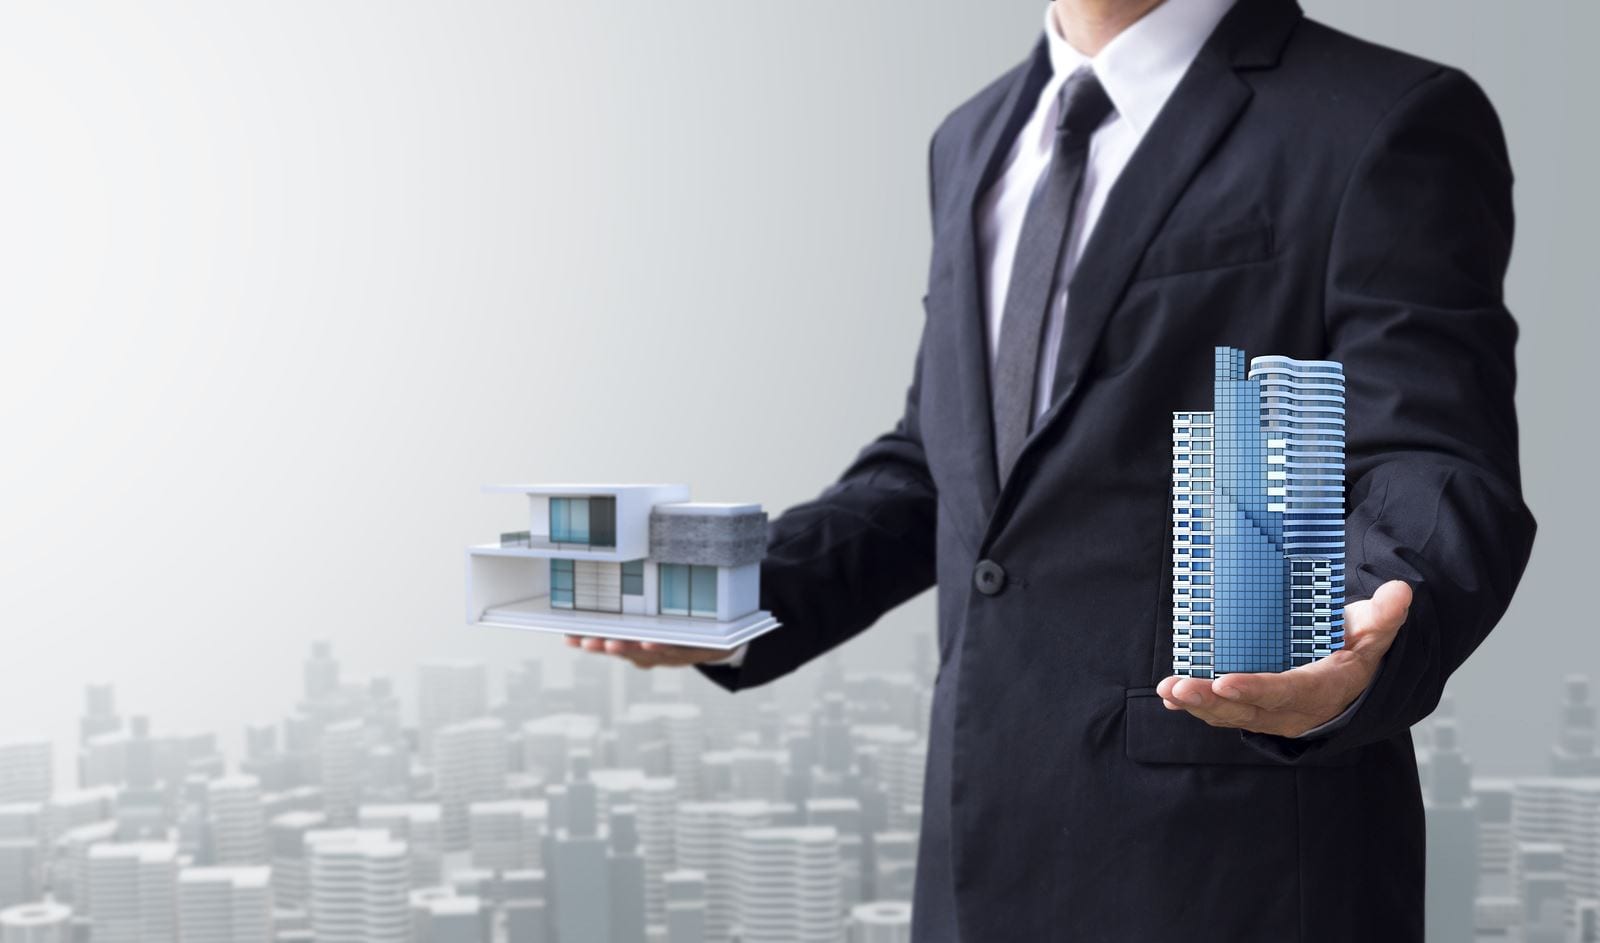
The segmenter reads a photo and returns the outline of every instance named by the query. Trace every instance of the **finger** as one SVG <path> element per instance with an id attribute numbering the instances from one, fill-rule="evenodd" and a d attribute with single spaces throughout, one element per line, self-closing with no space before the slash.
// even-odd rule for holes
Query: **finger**
<path id="1" fill-rule="evenodd" d="M 1191 713 L 1208 723 L 1217 726 L 1240 726 L 1254 718 L 1259 711 L 1253 705 L 1237 704 L 1225 700 L 1215 694 L 1206 680 L 1193 678 L 1181 678 L 1171 688 L 1171 699 L 1181 704 Z"/>
<path id="2" fill-rule="evenodd" d="M 582 636 L 574 635 L 569 634 L 565 636 L 565 642 L 570 647 L 581 647 L 582 641 Z"/>
<path id="3" fill-rule="evenodd" d="M 1169 676 L 1161 681 L 1156 688 L 1156 693 L 1164 699 L 1169 699 L 1173 688 L 1181 678 L 1175 676 Z"/>
<path id="4" fill-rule="evenodd" d="M 1375 671 L 1375 662 L 1352 651 L 1339 650 L 1315 662 L 1276 673 L 1240 673 L 1223 675 L 1213 682 L 1213 688 L 1219 697 L 1238 703 L 1248 703 L 1268 711 L 1292 711 L 1312 716 L 1335 713 L 1349 703 L 1370 681 Z"/>
<path id="5" fill-rule="evenodd" d="M 604 652 L 606 640 L 601 638 L 593 637 L 585 637 L 582 641 L 581 646 L 584 651 L 600 653 Z"/>
<path id="6" fill-rule="evenodd" d="M 1175 679 L 1173 684 L 1168 688 L 1167 698 L 1190 708 L 1214 708 L 1226 703 L 1213 692 L 1211 682 L 1205 679 L 1185 677 Z"/>
<path id="7" fill-rule="evenodd" d="M 1212 692 L 1226 701 L 1247 704 L 1269 711 L 1282 710 L 1295 705 L 1304 692 L 1296 686 L 1305 679 L 1290 676 L 1295 672 L 1288 671 L 1280 673 L 1231 673 L 1223 675 L 1212 682 Z"/>
<path id="8" fill-rule="evenodd" d="M 1230 702 L 1214 695 L 1207 697 L 1205 691 L 1193 691 L 1189 683 L 1197 682 L 1204 684 L 1203 680 L 1171 678 L 1160 685 L 1175 694 L 1163 698 L 1163 705 L 1168 710 L 1185 711 L 1211 726 L 1242 729 L 1283 736 L 1296 736 L 1316 726 L 1320 721 L 1310 715 L 1295 711 L 1268 711 L 1249 704 Z M 1193 707 L 1172 699 L 1180 694 L 1197 702 Z"/>

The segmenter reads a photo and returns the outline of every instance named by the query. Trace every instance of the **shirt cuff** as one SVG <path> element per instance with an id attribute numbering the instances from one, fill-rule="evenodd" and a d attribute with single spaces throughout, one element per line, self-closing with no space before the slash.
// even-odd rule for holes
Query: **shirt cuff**
<path id="1" fill-rule="evenodd" d="M 708 667 L 721 667 L 738 668 L 742 666 L 746 656 L 749 644 L 748 642 L 740 645 L 724 658 L 701 663 Z"/>
<path id="2" fill-rule="evenodd" d="M 1370 683 L 1353 702 L 1337 716 L 1291 739 L 1306 740 L 1328 735 L 1345 726 L 1353 716 L 1367 697 L 1372 688 Z"/>

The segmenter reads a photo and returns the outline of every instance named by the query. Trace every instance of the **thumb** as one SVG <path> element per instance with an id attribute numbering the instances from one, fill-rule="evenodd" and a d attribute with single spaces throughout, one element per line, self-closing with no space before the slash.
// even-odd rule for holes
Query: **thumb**
<path id="1" fill-rule="evenodd" d="M 1413 598 L 1413 592 L 1409 584 L 1400 580 L 1391 580 L 1381 585 L 1369 599 L 1352 604 L 1346 611 L 1346 644 L 1366 640 L 1387 642 L 1404 622 Z"/>
<path id="2" fill-rule="evenodd" d="M 1389 628 L 1396 629 L 1404 622 L 1413 599 L 1413 591 L 1407 582 L 1400 580 L 1391 580 L 1381 585 L 1371 598 L 1373 620 L 1376 625 Z"/>

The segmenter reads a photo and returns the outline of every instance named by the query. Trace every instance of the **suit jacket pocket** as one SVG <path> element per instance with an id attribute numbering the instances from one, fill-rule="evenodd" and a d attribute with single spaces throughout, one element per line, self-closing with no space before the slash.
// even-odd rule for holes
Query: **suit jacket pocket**
<path id="1" fill-rule="evenodd" d="M 1190 228 L 1160 236 L 1148 247 L 1134 276 L 1134 281 L 1166 276 L 1210 270 L 1258 262 L 1271 258 L 1274 253 L 1273 231 L 1270 223 L 1260 219 L 1239 221 L 1218 227 Z"/>
<path id="2" fill-rule="evenodd" d="M 1125 718 L 1126 749 L 1127 757 L 1135 762 L 1157 764 L 1285 765 L 1245 741 L 1238 729 L 1213 727 L 1184 712 L 1168 710 L 1163 704 L 1155 688 L 1127 688 Z M 1300 762 L 1301 766 L 1336 766 L 1353 765 L 1358 759 L 1358 751 L 1345 750 L 1325 759 L 1319 757 Z"/>

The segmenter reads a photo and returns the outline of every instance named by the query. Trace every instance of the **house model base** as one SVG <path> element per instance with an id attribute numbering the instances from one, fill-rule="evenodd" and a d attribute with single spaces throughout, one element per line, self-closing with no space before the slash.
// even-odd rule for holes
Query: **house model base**
<path id="1" fill-rule="evenodd" d="M 502 534 L 499 542 L 467 548 L 467 620 L 470 624 L 729 650 L 780 626 L 770 613 L 759 609 L 759 565 L 766 547 L 766 515 L 758 505 L 690 502 L 684 485 L 514 485 L 488 487 L 487 492 L 525 494 L 530 506 L 529 529 Z"/>

